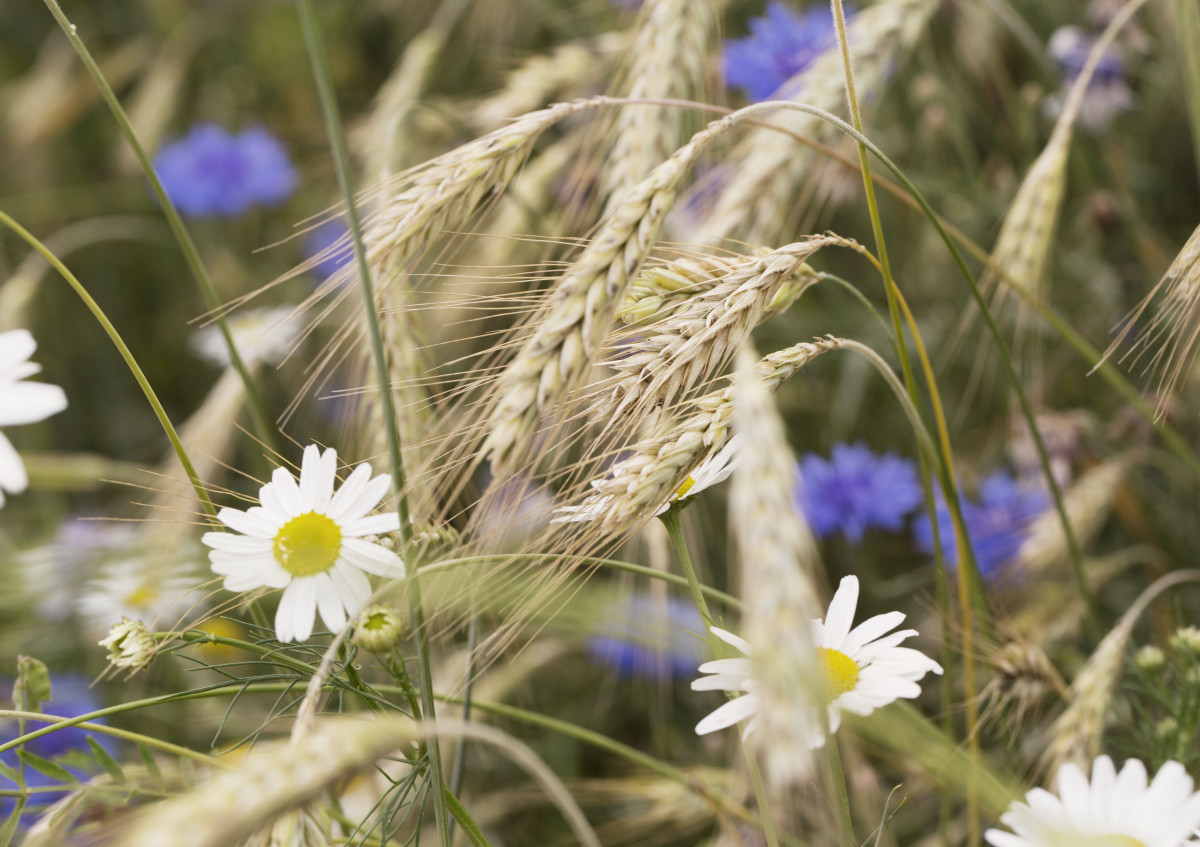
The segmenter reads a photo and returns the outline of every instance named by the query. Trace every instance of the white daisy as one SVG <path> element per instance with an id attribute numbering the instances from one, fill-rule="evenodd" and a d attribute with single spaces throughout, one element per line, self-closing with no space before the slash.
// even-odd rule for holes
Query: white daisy
<path id="1" fill-rule="evenodd" d="M 857 605 L 859 586 L 856 576 L 846 576 L 841 582 L 830 604 L 825 620 L 812 620 L 812 643 L 819 653 L 828 705 L 829 732 L 837 731 L 842 710 L 864 716 L 898 699 L 910 699 L 919 696 L 921 688 L 916 682 L 930 672 L 942 674 L 940 665 L 916 650 L 899 646 L 906 639 L 918 633 L 914 629 L 889 633 L 904 620 L 904 613 L 892 612 L 876 616 L 851 629 Z M 728 727 L 749 718 L 748 732 L 753 730 L 759 706 L 749 644 L 731 633 L 714 628 L 713 634 L 743 653 L 747 658 L 720 659 L 700 665 L 699 672 L 713 675 L 694 680 L 692 690 L 717 690 L 746 693 L 723 705 L 703 719 L 696 727 L 697 734 L 705 734 Z M 824 745 L 824 735 L 817 728 L 809 741 L 813 750 Z M 821 725 L 815 718 L 811 723 L 815 728 Z"/>
<path id="2" fill-rule="evenodd" d="M 40 372 L 40 366 L 28 361 L 36 348 L 36 343 L 30 333 L 24 329 L 0 333 L 0 426 L 21 425 L 40 421 L 65 409 L 67 405 L 66 395 L 60 387 L 48 384 L 26 381 L 26 377 Z M 0 508 L 5 504 L 5 492 L 20 493 L 27 487 L 28 479 L 24 466 L 15 448 L 0 431 Z"/>
<path id="3" fill-rule="evenodd" d="M 294 347 L 301 328 L 293 306 L 285 305 L 239 311 L 229 316 L 227 322 L 240 355 L 249 367 L 261 362 L 278 365 Z M 218 326 L 212 324 L 197 331 L 191 338 L 191 349 L 197 356 L 219 367 L 227 367 L 230 363 L 228 348 Z"/>
<path id="4" fill-rule="evenodd" d="M 245 511 L 224 508 L 217 519 L 242 535 L 219 532 L 207 532 L 202 539 L 209 548 L 213 571 L 225 577 L 224 588 L 239 592 L 262 587 L 285 588 L 275 619 L 277 639 L 283 642 L 306 640 L 312 632 L 317 611 L 330 631 L 339 632 L 366 601 L 372 591 L 363 571 L 390 578 L 404 577 L 404 563 L 395 553 L 363 537 L 399 530 L 399 516 L 394 512 L 367 516 L 389 490 L 390 476 L 382 475 L 372 478 L 369 464 L 358 465 L 335 494 L 334 489 L 337 466 L 336 452 L 311 445 L 304 450 L 299 484 L 285 468 L 276 468 L 271 481 L 260 490 L 260 504 Z"/>
<path id="5" fill-rule="evenodd" d="M 705 459 L 684 481 L 669 499 L 654 512 L 656 516 L 665 513 L 673 503 L 688 499 L 728 478 L 733 472 L 742 443 L 741 434 L 734 434 L 721 450 Z M 563 506 L 554 511 L 562 516 L 552 519 L 552 523 L 592 521 L 603 517 L 611 500 L 611 495 L 594 494 L 587 497 L 579 506 Z M 598 481 L 592 481 L 591 485 L 598 488 Z"/>
<path id="6" fill-rule="evenodd" d="M 76 602 L 86 630 L 93 635 L 108 632 L 111 626 L 125 618 L 165 628 L 181 628 L 204 611 L 203 596 L 192 576 L 182 575 L 192 571 L 199 558 L 198 551 L 189 543 L 186 555 L 180 560 L 186 562 L 186 567 L 178 567 L 173 562 L 164 567 L 163 551 L 155 551 L 152 557 L 135 557 L 118 560 L 105 565 L 98 576 L 87 583 Z"/>
<path id="7" fill-rule="evenodd" d="M 985 833 L 986 840 L 995 847 L 1166 847 L 1182 847 L 1200 844 L 1193 836 L 1200 823 L 1200 792 L 1193 792 L 1194 782 L 1180 763 L 1172 761 L 1165 763 L 1149 784 L 1145 766 L 1137 759 L 1128 759 L 1118 774 L 1109 756 L 1100 756 L 1093 762 L 1091 782 L 1075 764 L 1062 765 L 1056 777 L 1058 796 L 1041 788 L 1031 789 L 1024 802 L 1014 802 L 1000 821 L 1015 832 L 991 829 Z"/>

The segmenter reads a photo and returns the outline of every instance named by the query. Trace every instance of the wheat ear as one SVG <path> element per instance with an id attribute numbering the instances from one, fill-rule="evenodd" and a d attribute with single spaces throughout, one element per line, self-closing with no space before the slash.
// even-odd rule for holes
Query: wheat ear
<path id="1" fill-rule="evenodd" d="M 667 502 L 692 470 L 707 456 L 721 449 L 729 439 L 734 407 L 732 387 L 727 387 L 688 402 L 693 413 L 665 431 L 636 445 L 633 456 L 615 465 L 610 476 L 593 484 L 598 493 L 612 497 L 605 505 L 603 520 L 605 531 L 618 533 L 645 519 L 661 504 Z M 756 364 L 758 376 L 768 390 L 773 391 L 784 381 L 821 354 L 841 347 L 846 342 L 833 336 L 811 342 L 804 342 L 767 355 Z"/>
<path id="2" fill-rule="evenodd" d="M 728 256 L 700 254 L 683 256 L 656 264 L 646 263 L 637 279 L 629 286 L 616 315 L 621 322 L 629 324 L 658 319 L 673 313 L 694 297 L 707 292 L 739 270 L 746 262 L 766 254 L 766 249 L 758 249 L 751 256 L 735 254 Z"/>
<path id="3" fill-rule="evenodd" d="M 734 149 L 722 171 L 727 180 L 711 204 L 711 211 L 700 221 L 698 231 L 689 233 L 689 240 L 709 245 L 739 234 L 755 241 L 776 242 L 783 222 L 788 221 L 814 157 L 812 151 L 781 132 L 764 128 L 748 134 Z M 848 24 L 848 38 L 859 59 L 855 67 L 857 87 L 864 92 L 879 93 L 899 62 L 917 40 L 938 4 L 935 0 L 882 0 L 860 11 Z M 846 104 L 842 59 L 836 46 L 822 54 L 808 68 L 784 85 L 778 97 L 796 99 L 835 114 L 845 112 Z M 839 137 L 837 129 L 811 115 L 789 111 L 775 116 L 771 123 L 796 134 L 826 143 Z"/>
<path id="4" fill-rule="evenodd" d="M 708 46 L 723 0 L 646 0 L 633 38 L 626 96 L 632 99 L 687 99 L 702 90 L 707 70 Z M 613 203 L 674 151 L 682 141 L 684 112 L 678 108 L 646 104 L 626 107 L 618 114 L 615 129 L 615 144 L 607 159 L 603 179 L 605 193 Z"/>
<path id="5" fill-rule="evenodd" d="M 664 407 L 689 386 L 698 385 L 727 363 L 732 353 L 748 338 L 751 331 L 768 317 L 789 307 L 815 278 L 805 262 L 823 245 L 842 241 L 835 236 L 819 236 L 774 250 L 761 258 L 747 261 L 732 270 L 727 278 L 689 300 L 679 311 L 648 328 L 651 335 L 622 350 L 620 358 L 610 364 L 620 375 L 606 399 L 594 412 L 598 419 L 624 418 L 645 414 Z"/>
<path id="6" fill-rule="evenodd" d="M 1031 294 L 1040 295 L 1047 261 L 1065 193 L 1067 161 L 1074 129 L 1095 70 L 1119 30 L 1146 0 L 1130 0 L 1113 19 L 1093 47 L 1079 75 L 1073 83 L 1049 140 L 1022 183 L 1001 226 L 982 285 L 993 288 L 999 279 Z"/>
<path id="7" fill-rule="evenodd" d="M 503 190 L 510 182 L 543 132 L 569 115 L 611 102 L 606 98 L 598 97 L 559 104 L 521 116 L 509 124 L 444 154 L 413 170 L 398 176 L 378 189 L 387 199 L 367 219 L 364 233 L 370 266 L 374 268 L 386 265 L 403 268 L 423 252 L 445 231 L 461 225 L 470 219 L 484 199 Z"/>
<path id="8" fill-rule="evenodd" d="M 576 385 L 592 362 L 631 280 L 637 275 L 674 200 L 677 187 L 696 157 L 708 144 L 758 108 L 750 107 L 711 123 L 624 196 L 593 239 L 555 285 L 529 339 L 499 379 L 497 390 L 499 399 L 487 423 L 487 434 L 483 449 L 498 476 L 509 475 L 525 455 L 540 415 L 553 409 L 572 386 Z"/>
<path id="9" fill-rule="evenodd" d="M 744 636 L 751 647 L 751 660 L 759 704 L 758 727 L 749 739 L 766 758 L 771 786 L 778 790 L 802 780 L 812 772 L 811 739 L 821 732 L 816 706 L 821 699 L 822 673 L 810 635 L 810 622 L 820 616 L 815 575 L 820 564 L 815 541 L 795 502 L 795 461 L 788 446 L 779 413 L 748 347 L 742 346 L 734 379 L 734 426 L 745 441 L 733 474 L 730 501 L 730 524 L 736 534 L 746 608 Z"/>

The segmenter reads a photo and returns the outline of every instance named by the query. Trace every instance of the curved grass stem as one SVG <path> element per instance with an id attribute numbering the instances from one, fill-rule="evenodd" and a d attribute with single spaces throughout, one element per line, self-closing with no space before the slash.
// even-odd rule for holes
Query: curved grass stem
<path id="1" fill-rule="evenodd" d="M 0 222 L 14 232 L 46 259 L 79 296 L 112 341 L 145 395 L 179 459 L 202 506 L 208 515 L 215 518 L 216 510 L 195 469 L 183 445 L 175 428 L 137 361 L 117 330 L 99 305 L 69 269 L 39 240 L 6 213 L 0 210 Z"/>
<path id="2" fill-rule="evenodd" d="M 220 297 L 201 259 L 197 248 L 172 201 L 159 179 L 148 154 L 123 107 L 77 31 L 77 27 L 69 21 L 56 0 L 43 0 L 66 36 L 98 88 L 119 128 L 129 144 L 166 218 L 172 232 L 207 305 L 214 317 L 229 354 L 230 362 L 243 381 L 257 436 L 269 450 L 276 452 L 276 431 L 249 370 L 238 351 L 231 331 L 222 311 Z"/>

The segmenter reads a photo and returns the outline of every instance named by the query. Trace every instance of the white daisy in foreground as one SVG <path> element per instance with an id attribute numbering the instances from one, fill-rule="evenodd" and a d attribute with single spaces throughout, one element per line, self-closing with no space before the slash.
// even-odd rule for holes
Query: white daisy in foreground
<path id="1" fill-rule="evenodd" d="M 662 504 L 655 512 L 656 516 L 665 513 L 674 503 L 689 499 L 710 487 L 727 479 L 733 472 L 742 443 L 741 434 L 734 434 L 721 450 L 705 459 L 684 481 L 667 502 Z M 592 521 L 603 517 L 611 500 L 611 495 L 593 494 L 586 498 L 580 505 L 560 507 L 554 511 L 562 516 L 552 519 L 552 523 Z M 591 485 L 596 488 L 599 481 L 592 481 Z"/>
<path id="2" fill-rule="evenodd" d="M 28 361 L 36 348 L 36 342 L 27 330 L 14 330 L 0 333 L 0 427 L 38 422 L 67 408 L 66 395 L 60 387 L 48 384 L 26 381 L 25 378 L 40 372 L 40 366 Z M 5 492 L 20 493 L 27 487 L 28 479 L 24 466 L 15 448 L 0 431 L 0 508 L 5 504 Z"/>
<path id="3" fill-rule="evenodd" d="M 1179 762 L 1166 762 L 1149 784 L 1145 766 L 1137 759 L 1128 759 L 1118 774 L 1109 756 L 1100 756 L 1093 762 L 1091 782 L 1074 764 L 1062 765 L 1056 777 L 1058 796 L 1041 788 L 1029 791 L 1024 802 L 1014 802 L 1000 821 L 1015 832 L 992 829 L 985 833 L 986 840 L 995 847 L 1181 847 L 1200 844 L 1193 836 L 1200 823 L 1200 793 L 1193 793 L 1194 782 Z"/>
<path id="4" fill-rule="evenodd" d="M 304 451 L 299 484 L 285 468 L 277 468 L 268 484 L 260 489 L 260 504 L 245 511 L 224 508 L 217 519 L 242 535 L 219 532 L 207 532 L 201 540 L 209 547 L 213 571 L 225 577 L 224 588 L 238 592 L 262 587 L 285 588 L 276 615 L 276 634 L 279 642 L 304 641 L 311 635 L 317 611 L 330 631 L 339 632 L 346 624 L 348 615 L 357 614 L 372 592 L 363 571 L 392 579 L 405 576 L 404 563 L 395 553 L 362 537 L 399 530 L 399 518 L 396 512 L 368 515 L 390 489 L 389 475 L 372 476 L 369 464 L 358 465 L 335 494 L 337 452 L 310 445 Z"/>
<path id="5" fill-rule="evenodd" d="M 930 672 L 943 673 L 940 665 L 914 649 L 898 646 L 906 639 L 918 633 L 914 630 L 891 631 L 906 618 L 900 611 L 874 616 L 851 630 L 860 587 L 856 576 L 844 577 L 831 602 L 825 620 L 812 621 L 812 643 L 818 652 L 828 704 L 828 722 L 830 733 L 838 729 L 842 710 L 864 716 L 898 699 L 911 699 L 919 696 L 921 688 L 916 682 Z M 699 666 L 700 673 L 712 674 L 692 682 L 692 690 L 717 690 L 746 693 L 723 705 L 703 719 L 696 727 L 697 734 L 703 735 L 751 718 L 746 732 L 753 731 L 759 706 L 753 674 L 750 644 L 726 631 L 713 628 L 712 633 L 744 654 L 746 658 L 718 659 Z M 809 742 L 812 749 L 823 746 L 825 738 L 815 717 L 811 724 L 816 728 Z"/>

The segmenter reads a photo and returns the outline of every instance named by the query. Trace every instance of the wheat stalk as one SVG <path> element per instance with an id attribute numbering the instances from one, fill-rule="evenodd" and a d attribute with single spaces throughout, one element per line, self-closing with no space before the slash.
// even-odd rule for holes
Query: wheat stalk
<path id="1" fill-rule="evenodd" d="M 781 789 L 805 778 L 812 771 L 811 739 L 821 732 L 816 711 L 823 683 L 822 672 L 810 636 L 810 622 L 818 617 L 816 577 L 820 561 L 812 534 L 795 504 L 795 462 L 785 438 L 783 423 L 751 352 L 742 346 L 734 379 L 734 426 L 745 440 L 732 479 L 729 522 L 736 532 L 746 610 L 744 636 L 751 647 L 751 660 L 759 705 L 757 730 L 749 739 L 767 759 L 768 773 L 774 788 Z"/>
<path id="2" fill-rule="evenodd" d="M 725 0 L 647 0 L 643 7 L 630 51 L 632 59 L 628 72 L 629 86 L 626 96 L 631 99 L 686 99 L 702 89 L 707 70 L 708 41 Z M 684 112 L 678 108 L 652 105 L 635 105 L 621 110 L 616 121 L 614 146 L 607 160 L 603 178 L 604 191 L 612 204 L 675 150 L 681 141 Z"/>
<path id="3" fill-rule="evenodd" d="M 729 439 L 733 413 L 733 387 L 727 387 L 690 401 L 689 407 L 695 410 L 690 416 L 656 436 L 643 441 L 633 447 L 634 455 L 615 465 L 610 476 L 593 484 L 599 493 L 612 497 L 605 504 L 603 526 L 606 531 L 619 532 L 642 520 L 661 504 L 667 502 L 692 470 L 707 456 L 721 449 Z M 783 382 L 819 355 L 843 346 L 844 340 L 831 336 L 811 342 L 803 342 L 765 356 L 756 366 L 758 375 L 768 390 L 773 391 Z"/>
<path id="4" fill-rule="evenodd" d="M 664 407 L 689 386 L 698 385 L 728 362 L 730 355 L 748 338 L 751 331 L 768 317 L 789 307 L 815 279 L 810 267 L 804 264 L 821 246 L 842 241 L 835 236 L 819 236 L 779 248 L 758 259 L 748 260 L 733 268 L 727 278 L 689 300 L 680 310 L 648 328 L 651 334 L 619 352 L 621 357 L 610 363 L 620 376 L 594 414 L 599 419 L 624 419 Z"/>

